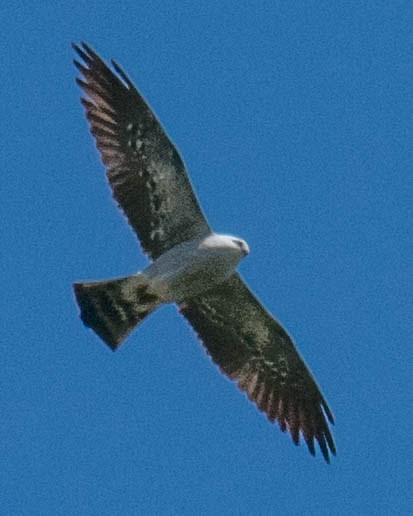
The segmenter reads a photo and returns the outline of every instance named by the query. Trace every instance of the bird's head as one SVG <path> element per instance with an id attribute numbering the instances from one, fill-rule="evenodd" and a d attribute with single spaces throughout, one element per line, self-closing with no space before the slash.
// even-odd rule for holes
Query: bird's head
<path id="1" fill-rule="evenodd" d="M 219 235 L 221 242 L 222 247 L 234 251 L 238 254 L 241 253 L 241 258 L 243 258 L 249 254 L 250 250 L 248 245 L 246 241 L 240 238 L 234 236 L 228 235 Z"/>
<path id="2" fill-rule="evenodd" d="M 202 241 L 201 248 L 211 250 L 215 252 L 221 253 L 223 251 L 229 252 L 230 257 L 232 255 L 236 262 L 237 262 L 249 254 L 249 247 L 247 243 L 242 239 L 229 235 L 225 235 L 213 233 Z"/>
<path id="3" fill-rule="evenodd" d="M 237 247 L 236 248 L 240 250 L 244 257 L 248 255 L 250 251 L 249 247 L 245 240 L 239 238 L 231 237 L 232 243 L 233 244 Z"/>

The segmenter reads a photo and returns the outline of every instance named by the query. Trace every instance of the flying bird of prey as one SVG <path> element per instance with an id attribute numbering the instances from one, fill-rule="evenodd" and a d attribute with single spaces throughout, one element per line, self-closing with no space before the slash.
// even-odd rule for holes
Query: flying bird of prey
<path id="1" fill-rule="evenodd" d="M 240 238 L 215 233 L 209 225 L 199 205 L 181 157 L 141 95 L 117 63 L 112 61 L 113 71 L 86 43 L 73 47 L 80 58 L 75 64 L 82 76 L 77 82 L 85 94 L 81 101 L 106 169 L 107 177 L 115 198 L 140 240 L 142 247 L 152 261 L 148 267 L 134 275 L 111 280 L 74 284 L 74 291 L 84 324 L 93 329 L 113 350 L 117 349 L 133 329 L 163 303 L 176 303 L 180 311 L 194 328 L 212 359 L 231 380 L 235 380 L 248 397 L 272 421 L 277 421 L 282 431 L 289 431 L 294 443 L 298 444 L 301 436 L 314 456 L 316 440 L 327 463 L 336 450 L 328 422 L 333 423 L 333 416 L 316 382 L 287 333 L 254 296 L 236 269 L 239 263 L 249 252 L 248 244 Z"/>

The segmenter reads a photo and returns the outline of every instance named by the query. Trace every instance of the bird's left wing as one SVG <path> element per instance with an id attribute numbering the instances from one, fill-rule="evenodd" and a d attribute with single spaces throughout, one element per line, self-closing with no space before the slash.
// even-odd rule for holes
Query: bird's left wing
<path id="1" fill-rule="evenodd" d="M 325 459 L 329 463 L 329 452 L 335 454 L 336 450 L 327 420 L 333 423 L 333 416 L 323 396 L 312 375 L 297 351 L 291 339 L 283 328 L 265 309 L 248 288 L 238 273 L 234 273 L 228 280 L 208 292 L 186 302 L 180 306 L 180 311 L 189 321 L 203 342 L 213 360 L 230 379 L 236 380 L 239 386 L 267 417 L 271 421 L 277 420 L 282 431 L 289 430 L 295 444 L 299 443 L 300 433 L 304 438 L 311 454 L 315 455 L 314 438 L 318 443 Z"/>
<path id="2" fill-rule="evenodd" d="M 91 130 L 107 170 L 107 176 L 115 198 L 138 236 L 145 251 L 154 259 L 178 243 L 211 233 L 210 229 L 199 205 L 187 174 L 185 166 L 179 154 L 146 102 L 120 67 L 113 60 L 114 73 L 99 56 L 84 42 L 81 46 L 73 46 L 83 62 L 74 61 L 83 77 L 76 80 L 87 96 L 82 99 Z"/>

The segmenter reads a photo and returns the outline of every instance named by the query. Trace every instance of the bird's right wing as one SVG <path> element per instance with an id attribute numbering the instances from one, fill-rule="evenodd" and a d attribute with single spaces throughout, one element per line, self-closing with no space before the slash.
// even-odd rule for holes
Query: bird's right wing
<path id="1" fill-rule="evenodd" d="M 325 460 L 329 463 L 329 452 L 335 454 L 336 450 L 327 420 L 333 423 L 333 416 L 323 396 L 312 375 L 296 349 L 290 337 L 282 327 L 267 311 L 251 292 L 238 273 L 234 273 L 228 280 L 207 292 L 182 304 L 179 309 L 195 329 L 213 360 L 230 379 L 237 381 L 238 385 L 266 416 L 271 421 L 277 420 L 282 431 L 289 430 L 295 444 L 299 443 L 300 432 L 302 434 L 311 454 L 315 454 L 314 439 L 317 440 Z"/>
<path id="2" fill-rule="evenodd" d="M 104 62 L 90 47 L 84 43 L 80 46 L 73 46 L 83 62 L 74 61 L 83 77 L 76 80 L 87 96 L 82 99 L 91 130 L 107 170 L 107 176 L 115 198 L 138 236 L 145 251 L 154 259 L 178 243 L 209 234 L 210 229 L 197 200 L 181 157 L 143 98 L 123 71 L 116 63 L 112 62 L 116 74 Z"/>

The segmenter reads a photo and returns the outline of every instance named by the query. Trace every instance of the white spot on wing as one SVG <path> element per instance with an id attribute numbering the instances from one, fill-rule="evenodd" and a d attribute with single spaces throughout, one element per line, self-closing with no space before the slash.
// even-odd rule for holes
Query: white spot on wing
<path id="1" fill-rule="evenodd" d="M 159 229 L 152 230 L 150 233 L 150 237 L 153 241 L 154 240 L 156 235 L 160 235 L 159 236 L 161 240 L 164 236 L 164 230 L 161 228 L 157 228 Z"/>

